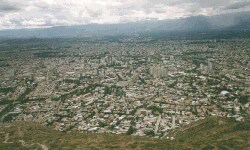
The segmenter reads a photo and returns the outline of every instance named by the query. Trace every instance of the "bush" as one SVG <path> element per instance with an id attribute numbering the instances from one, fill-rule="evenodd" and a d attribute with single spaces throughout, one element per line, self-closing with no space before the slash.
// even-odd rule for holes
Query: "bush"
<path id="1" fill-rule="evenodd" d="M 130 126 L 127 132 L 127 135 L 130 135 L 132 134 L 137 130 L 131 126 Z"/>
<path id="2" fill-rule="evenodd" d="M 104 127 L 108 125 L 104 122 L 100 121 L 98 122 L 99 126 L 100 127 Z"/>
<path id="3" fill-rule="evenodd" d="M 143 132 L 148 136 L 155 136 L 155 134 L 153 130 L 147 130 Z"/>
<path id="4" fill-rule="evenodd" d="M 248 103 L 249 99 L 249 96 L 247 95 L 240 95 L 239 100 L 240 103 L 244 104 Z"/>
<path id="5" fill-rule="evenodd" d="M 160 107 L 154 106 L 149 106 L 148 109 L 154 111 L 152 112 L 157 112 L 162 113 L 163 111 L 164 110 Z"/>

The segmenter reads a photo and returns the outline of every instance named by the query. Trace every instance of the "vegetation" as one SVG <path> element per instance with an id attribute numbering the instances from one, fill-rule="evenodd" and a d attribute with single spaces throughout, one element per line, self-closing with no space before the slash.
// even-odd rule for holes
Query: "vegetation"
<path id="1" fill-rule="evenodd" d="M 246 95 L 241 95 L 239 98 L 239 102 L 243 104 L 247 104 L 245 103 L 249 102 L 250 98 L 250 96 Z"/>
<path id="2" fill-rule="evenodd" d="M 10 87 L 4 88 L 1 87 L 0 89 L 0 93 L 5 93 L 5 94 L 10 92 L 14 92 L 14 88 Z"/>
<path id="3" fill-rule="evenodd" d="M 250 132 L 250 124 L 249 120 L 248 120 L 244 122 L 237 122 L 233 119 L 224 118 L 216 117 L 209 117 L 209 118 L 196 122 L 182 129 L 174 130 L 176 131 L 171 132 L 169 136 L 173 136 L 176 138 L 175 141 L 177 143 L 182 143 L 187 146 L 191 148 L 202 149 L 246 149 L 249 147 L 248 139 L 249 141 L 248 136 Z"/>
<path id="4" fill-rule="evenodd" d="M 127 135 L 129 135 L 133 134 L 136 130 L 134 127 L 130 126 L 127 132 Z"/>
<path id="5" fill-rule="evenodd" d="M 99 126 L 100 127 L 104 127 L 108 125 L 104 122 L 100 121 L 98 122 Z"/>
<path id="6" fill-rule="evenodd" d="M 160 107 L 156 106 L 150 106 L 146 109 L 152 110 L 153 113 L 156 113 L 157 112 L 161 114 L 163 111 L 164 110 Z"/>
<path id="7" fill-rule="evenodd" d="M 42 147 L 37 144 L 31 144 L 33 143 L 37 143 L 45 145 L 50 149 L 205 149 L 239 149 L 243 150 L 249 147 L 248 138 L 250 126 L 249 120 L 242 122 L 237 122 L 232 119 L 216 117 L 212 117 L 193 123 L 181 129 L 180 128 L 172 132 L 166 136 L 175 137 L 176 140 L 170 141 L 165 138 L 161 139 L 156 139 L 145 137 L 141 137 L 125 135 L 118 135 L 103 133 L 84 133 L 74 132 L 68 133 L 56 131 L 47 127 L 35 123 L 27 122 L 14 123 L 11 125 L 6 125 L 0 129 L 0 149 L 8 150 L 17 149 L 38 149 Z M 26 147 L 21 144 L 20 139 L 26 142 Z M 6 137 L 6 133 L 9 133 L 9 139 L 5 143 Z M 135 131 L 131 126 L 129 134 Z M 153 134 L 153 132 L 149 132 L 148 134 Z"/>

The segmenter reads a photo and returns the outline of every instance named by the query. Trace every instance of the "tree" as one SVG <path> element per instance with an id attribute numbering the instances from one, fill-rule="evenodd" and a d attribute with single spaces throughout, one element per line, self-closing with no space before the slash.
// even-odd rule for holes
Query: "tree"
<path id="1" fill-rule="evenodd" d="M 234 108 L 232 108 L 231 112 L 234 116 L 236 114 Z"/>
<path id="2" fill-rule="evenodd" d="M 162 113 L 163 111 L 164 110 L 160 107 L 156 106 L 149 106 L 148 109 L 154 111 L 152 112 L 157 112 Z"/>
<path id="3" fill-rule="evenodd" d="M 248 95 L 240 95 L 239 100 L 240 103 L 245 104 L 249 102 L 249 100 L 250 100 Z"/>
<path id="4" fill-rule="evenodd" d="M 112 125 L 108 128 L 111 130 L 113 130 L 115 127 L 115 125 Z"/>
<path id="5" fill-rule="evenodd" d="M 130 126 L 127 132 L 127 135 L 130 135 L 132 134 L 137 130 L 131 126 Z"/>
<path id="6" fill-rule="evenodd" d="M 98 122 L 100 128 L 101 127 L 105 127 L 106 125 L 107 124 L 101 121 Z"/>
<path id="7" fill-rule="evenodd" d="M 147 136 L 155 136 L 155 134 L 153 130 L 148 130 L 144 132 Z"/>
<path id="8" fill-rule="evenodd" d="M 110 95 L 111 93 L 111 91 L 110 87 L 106 86 L 105 85 L 104 91 L 104 95 Z"/>

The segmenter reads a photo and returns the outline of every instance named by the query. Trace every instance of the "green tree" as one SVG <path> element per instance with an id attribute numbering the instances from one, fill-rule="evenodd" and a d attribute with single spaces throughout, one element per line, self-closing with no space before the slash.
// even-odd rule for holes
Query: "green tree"
<path id="1" fill-rule="evenodd" d="M 155 136 L 155 134 L 153 130 L 149 130 L 144 132 L 147 136 Z"/>
<path id="2" fill-rule="evenodd" d="M 100 121 L 98 122 L 99 126 L 100 127 L 105 127 L 107 124 L 104 122 Z"/>
<path id="3" fill-rule="evenodd" d="M 249 97 L 248 95 L 240 95 L 239 100 L 240 103 L 244 104 L 248 103 L 250 98 Z"/>
<path id="4" fill-rule="evenodd" d="M 127 132 L 127 135 L 129 135 L 133 134 L 136 130 L 134 127 L 130 126 Z"/>

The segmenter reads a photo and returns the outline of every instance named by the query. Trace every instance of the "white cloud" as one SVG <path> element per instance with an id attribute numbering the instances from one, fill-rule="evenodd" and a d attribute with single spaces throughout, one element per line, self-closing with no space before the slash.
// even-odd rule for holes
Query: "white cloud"
<path id="1" fill-rule="evenodd" d="M 193 0 L 20 0 L 0 0 L 0 29 L 15 28 L 25 28 L 44 27 L 68 25 L 73 25 L 95 23 L 117 23 L 153 19 L 163 20 L 166 19 L 172 19 L 197 15 L 211 15 L 234 12 L 245 11 L 250 10 L 250 6 L 240 7 L 244 1 L 244 0 Z M 236 9 L 225 9 L 237 5 Z"/>

